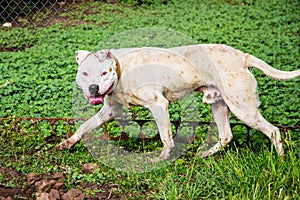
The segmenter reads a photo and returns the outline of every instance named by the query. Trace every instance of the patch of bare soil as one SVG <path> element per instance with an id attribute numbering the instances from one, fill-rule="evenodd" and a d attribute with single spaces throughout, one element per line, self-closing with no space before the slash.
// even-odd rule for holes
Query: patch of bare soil
<path id="1" fill-rule="evenodd" d="M 21 200 L 25 199 L 34 200 L 32 199 L 41 200 L 81 200 L 85 199 L 90 200 L 102 200 L 106 199 L 117 200 L 122 198 L 117 195 L 113 194 L 112 190 L 118 187 L 115 185 L 104 185 L 100 186 L 96 183 L 84 185 L 80 185 L 81 190 L 74 188 L 67 190 L 64 183 L 66 178 L 65 174 L 59 172 L 52 174 L 44 174 L 42 175 L 34 173 L 29 173 L 25 175 L 20 173 L 15 170 L 11 170 L 7 168 L 0 168 L 0 172 L 4 177 L 5 182 L 0 183 L 0 200 Z M 16 188 L 4 187 L 8 181 L 13 179 L 17 179 L 20 184 Z M 103 192 L 100 192 L 94 195 L 85 195 L 82 191 L 86 189 L 90 190 L 97 189 Z M 90 173 L 94 171 L 90 168 L 96 167 L 92 164 L 88 164 L 82 167 L 85 173 Z"/>

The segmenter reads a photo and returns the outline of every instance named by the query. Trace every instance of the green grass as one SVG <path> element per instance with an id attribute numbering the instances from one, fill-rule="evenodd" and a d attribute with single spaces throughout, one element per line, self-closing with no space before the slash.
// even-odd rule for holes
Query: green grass
<path id="1" fill-rule="evenodd" d="M 33 134 L 33 127 L 24 122 L 18 132 L 14 128 L 15 117 L 78 117 L 87 110 L 86 118 L 102 106 L 93 107 L 87 104 L 80 93 L 76 94 L 75 77 L 77 68 L 74 53 L 78 49 L 93 50 L 97 49 L 142 46 L 157 46 L 168 47 L 196 43 L 224 43 L 260 58 L 272 66 L 284 70 L 295 70 L 299 68 L 299 1 L 214 0 L 208 1 L 175 1 L 148 1 L 143 5 L 138 1 L 124 1 L 118 4 L 108 4 L 96 2 L 84 4 L 72 11 L 60 15 L 69 17 L 67 21 L 45 28 L 32 27 L 20 28 L 0 28 L 0 49 L 24 49 L 24 51 L 0 52 L 0 117 L 10 117 L 0 123 L 0 166 L 18 171 L 23 174 L 34 172 L 42 174 L 49 174 L 59 171 L 67 174 L 66 184 L 67 188 L 75 187 L 84 189 L 86 184 L 93 183 L 99 184 L 99 188 L 84 192 L 96 194 L 101 186 L 107 184 L 115 184 L 114 193 L 129 199 L 291 199 L 299 199 L 300 186 L 300 141 L 299 132 L 289 131 L 284 141 L 286 153 L 284 158 L 279 158 L 273 150 L 270 144 L 261 133 L 251 130 L 249 142 L 246 138 L 245 129 L 238 127 L 234 129 L 234 142 L 227 148 L 215 156 L 207 159 L 200 158 L 199 153 L 200 142 L 191 145 L 185 154 L 165 167 L 145 173 L 126 173 L 105 165 L 91 155 L 82 143 L 67 151 L 58 151 L 57 144 L 64 138 L 68 131 L 68 126 L 62 122 L 55 130 L 56 134 L 52 136 L 50 124 L 41 122 L 38 126 L 38 134 Z M 252 70 L 258 81 L 258 90 L 261 104 L 260 109 L 265 119 L 279 124 L 294 125 L 299 121 L 300 97 L 299 78 L 291 81 L 281 82 L 268 78 L 257 70 Z M 0 187 L 16 188 L 24 185 L 25 180 L 21 177 L 12 179 L 0 171 Z M 208 122 L 212 119 L 209 106 L 200 103 L 199 120 Z M 98 163 L 100 167 L 94 174 L 82 174 L 81 165 L 88 162 Z M 147 118 L 149 114 L 139 108 L 133 108 L 140 118 Z M 139 149 L 133 139 L 124 144 Z M 171 110 L 173 117 L 177 118 L 176 105 Z M 75 109 L 78 103 L 83 103 L 83 109 L 79 111 Z M 112 124 L 111 131 L 119 132 Z M 231 122 L 239 121 L 233 117 Z"/>
<path id="2" fill-rule="evenodd" d="M 297 197 L 299 189 L 298 182 L 299 184 L 299 162 L 295 160 L 295 152 L 289 152 L 285 159 L 276 158 L 269 152 L 265 151 L 259 154 L 255 154 L 248 150 L 244 149 L 239 152 L 230 150 L 223 154 L 218 158 L 210 158 L 205 160 L 195 157 L 190 168 L 186 168 L 186 166 L 181 166 L 175 165 L 175 175 L 172 173 L 166 176 L 162 182 L 160 192 L 156 195 L 161 199 L 178 199 L 179 196 L 183 199 L 219 199 L 223 198 L 230 199 L 293 199 Z"/>
<path id="3" fill-rule="evenodd" d="M 138 198 L 145 199 L 259 199 L 297 199 L 300 191 L 300 162 L 299 158 L 300 152 L 299 144 L 290 143 L 290 138 L 286 142 L 286 155 L 282 158 L 278 157 L 271 147 L 262 144 L 256 151 L 259 153 L 254 153 L 253 149 L 246 147 L 235 148 L 233 145 L 213 157 L 202 159 L 197 150 L 197 145 L 192 146 L 187 153 L 175 161 L 166 166 L 150 172 L 140 173 L 117 171 L 113 168 L 108 167 L 91 156 L 82 144 L 76 145 L 76 147 L 69 151 L 58 151 L 56 143 L 57 136 L 51 135 L 46 137 L 42 134 L 29 134 L 25 130 L 21 130 L 16 134 L 12 128 L 1 125 L 0 130 L 0 137 L 1 155 L 0 166 L 7 168 L 14 169 L 24 174 L 31 172 L 43 174 L 50 174 L 56 172 L 64 172 L 67 177 L 65 183 L 68 188 L 76 187 L 83 190 L 88 183 L 95 183 L 100 186 L 106 184 L 113 184 L 118 186 L 114 193 L 129 199 L 130 195 L 134 199 Z M 0 173 L 0 182 L 2 187 L 19 187 L 23 185 L 24 179 L 20 178 L 9 179 L 6 175 Z M 82 164 L 90 162 L 99 163 L 99 168 L 92 174 L 83 174 L 81 168 Z M 84 192 L 95 194 L 99 191 L 97 188 Z"/>
<path id="4" fill-rule="evenodd" d="M 299 64 L 297 57 L 299 50 L 298 28 L 299 24 L 298 16 L 299 12 L 297 0 L 285 2 L 277 1 L 210 1 L 204 2 L 188 1 L 173 1 L 167 4 L 148 4 L 140 6 L 135 6 L 120 4 L 105 4 L 97 2 L 83 5 L 74 11 L 63 15 L 71 17 L 66 21 L 71 25 L 59 24 L 45 28 L 0 28 L 1 37 L 0 42 L 2 48 L 18 48 L 25 47 L 25 51 L 11 52 L 0 52 L 0 85 L 10 82 L 7 87 L 0 89 L 1 101 L 3 107 L 0 111 L 0 116 L 47 117 L 73 117 L 72 104 L 75 84 L 76 64 L 74 57 L 74 52 L 79 49 L 94 50 L 94 49 L 145 46 L 161 46 L 166 47 L 196 43 L 224 43 L 261 58 L 270 65 L 283 70 L 295 70 Z M 295 124 L 299 117 L 298 112 L 299 108 L 297 80 L 282 82 L 270 79 L 257 70 L 253 70 L 258 80 L 261 106 L 267 120 L 288 124 Z M 204 118 L 209 112 L 205 112 L 200 118 Z M 74 26 L 75 21 L 82 25 Z M 200 108 L 206 110 L 202 104 Z"/>

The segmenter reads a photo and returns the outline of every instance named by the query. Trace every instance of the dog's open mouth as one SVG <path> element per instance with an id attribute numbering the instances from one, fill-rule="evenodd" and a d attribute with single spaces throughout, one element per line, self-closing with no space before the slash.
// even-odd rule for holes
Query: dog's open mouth
<path id="1" fill-rule="evenodd" d="M 112 84 L 105 93 L 97 95 L 91 96 L 86 96 L 85 94 L 85 98 L 89 101 L 90 104 L 95 105 L 102 104 L 103 102 L 104 97 L 109 93 L 112 91 L 113 87 L 114 84 Z"/>

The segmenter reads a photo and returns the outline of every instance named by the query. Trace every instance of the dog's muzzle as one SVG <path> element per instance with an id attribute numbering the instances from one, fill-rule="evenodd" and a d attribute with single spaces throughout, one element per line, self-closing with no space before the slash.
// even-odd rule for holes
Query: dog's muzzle
<path id="1" fill-rule="evenodd" d="M 99 89 L 99 85 L 95 84 L 93 84 L 89 86 L 89 91 L 91 96 L 97 96 L 98 94 Z"/>
<path id="2" fill-rule="evenodd" d="M 95 84 L 91 84 L 88 89 L 89 89 L 89 91 L 90 95 L 88 95 L 84 94 L 85 98 L 90 101 L 88 102 L 93 105 L 97 105 L 103 103 L 103 100 L 106 95 L 112 91 L 113 87 L 114 84 L 113 84 L 109 87 L 107 91 L 102 94 L 99 93 L 99 85 Z"/>

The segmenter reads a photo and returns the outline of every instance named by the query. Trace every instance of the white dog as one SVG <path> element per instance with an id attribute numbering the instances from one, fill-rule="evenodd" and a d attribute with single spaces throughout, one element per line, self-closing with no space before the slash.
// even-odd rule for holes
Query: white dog
<path id="1" fill-rule="evenodd" d="M 93 53 L 81 50 L 76 52 L 76 59 L 79 66 L 76 81 L 91 104 L 98 104 L 104 102 L 102 109 L 94 116 L 82 124 L 74 135 L 59 145 L 59 149 L 68 149 L 81 139 L 83 134 L 92 130 L 120 115 L 122 106 L 139 105 L 151 110 L 158 127 L 163 146 L 160 156 L 155 160 L 163 160 L 167 159 L 174 144 L 170 124 L 168 109 L 169 103 L 177 100 L 194 91 L 200 91 L 204 93 L 203 102 L 211 104 L 214 119 L 218 127 L 219 135 L 219 141 L 210 149 L 202 154 L 203 157 L 214 154 L 231 141 L 232 137 L 229 120 L 230 111 L 249 126 L 262 132 L 270 138 L 280 156 L 284 153 L 279 129 L 265 120 L 258 110 L 257 82 L 248 69 L 251 66 L 261 70 L 270 77 L 281 80 L 288 80 L 300 76 L 300 70 L 286 72 L 274 69 L 258 58 L 225 45 L 215 44 L 206 44 L 178 47 L 169 49 L 153 48 L 144 48 L 112 50 L 104 50 Z"/>

